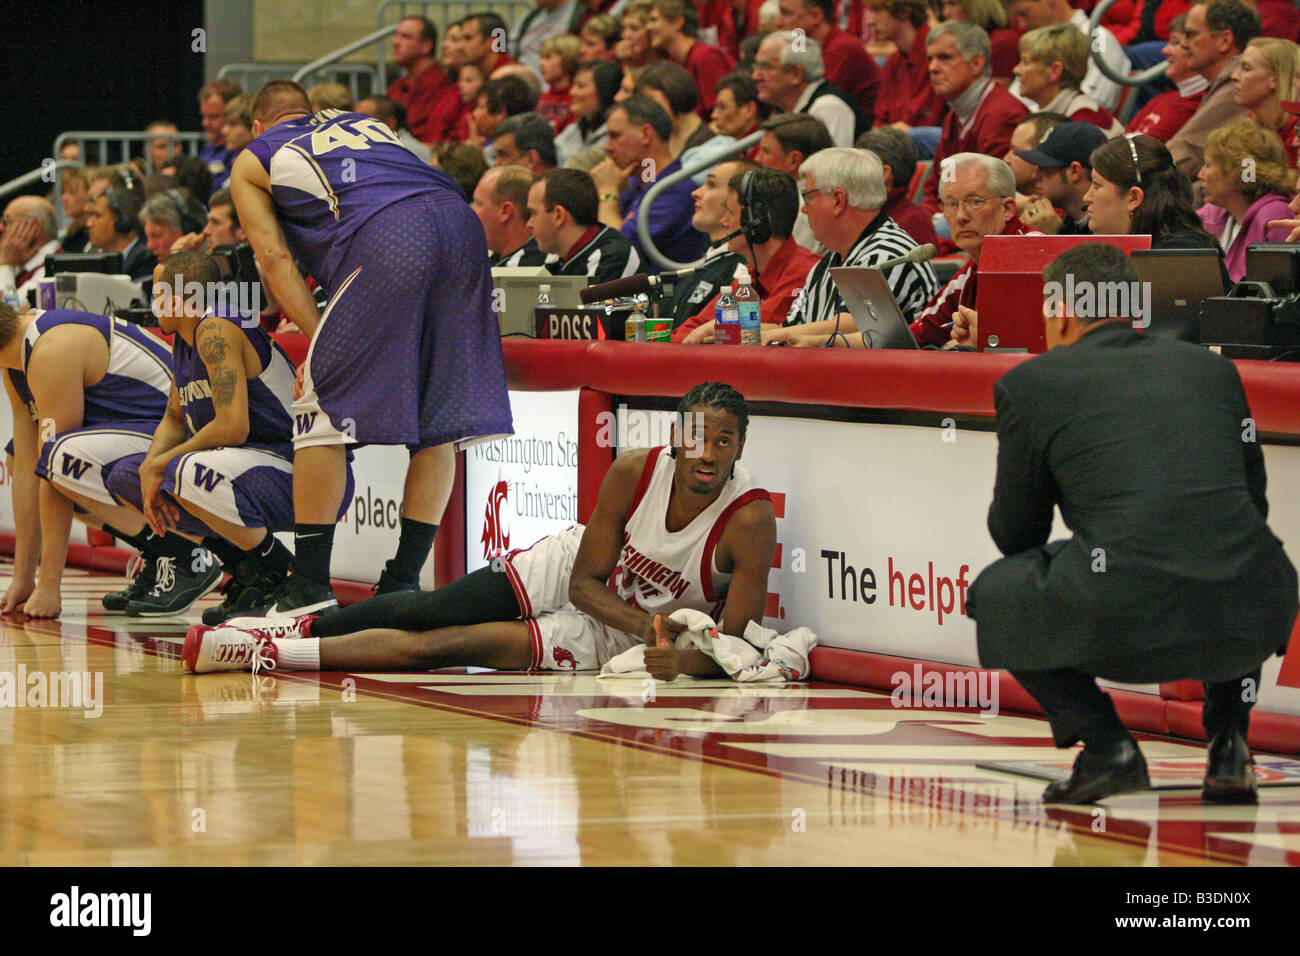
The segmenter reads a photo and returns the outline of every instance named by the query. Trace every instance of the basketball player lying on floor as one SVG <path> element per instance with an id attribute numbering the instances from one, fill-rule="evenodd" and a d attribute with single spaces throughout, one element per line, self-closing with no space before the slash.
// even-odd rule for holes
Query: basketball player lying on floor
<path id="1" fill-rule="evenodd" d="M 774 511 L 768 495 L 738 461 L 743 450 L 749 413 L 742 395 L 723 383 L 707 383 L 695 387 L 679 402 L 672 449 L 639 450 L 619 456 L 606 473 L 590 523 L 542 539 L 434 592 L 387 594 L 322 617 L 236 619 L 217 629 L 200 625 L 190 629 L 182 654 L 186 667 L 196 673 L 231 670 L 423 670 L 454 666 L 483 666 L 502 669 L 593 670 L 638 643 L 646 644 L 646 669 L 656 678 L 670 680 L 678 675 L 726 676 L 711 658 L 699 651 L 656 645 L 656 615 L 671 641 L 683 628 L 666 617 L 679 608 L 694 608 L 719 618 L 723 632 L 740 636 L 750 621 L 761 621 L 776 544 Z"/>

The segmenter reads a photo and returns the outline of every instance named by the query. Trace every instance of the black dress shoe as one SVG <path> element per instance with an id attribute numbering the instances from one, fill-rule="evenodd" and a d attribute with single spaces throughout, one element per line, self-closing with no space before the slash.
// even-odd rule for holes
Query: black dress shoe
<path id="1" fill-rule="evenodd" d="M 1238 732 L 1228 732 L 1215 737 L 1210 743 L 1207 754 L 1207 766 L 1202 795 L 1204 801 L 1228 804 L 1254 804 L 1258 802 L 1257 787 L 1253 758 L 1246 741 Z"/>
<path id="2" fill-rule="evenodd" d="M 1145 760 L 1134 741 L 1128 739 L 1118 745 L 1101 750 L 1092 746 L 1086 746 L 1076 759 L 1071 776 L 1067 781 L 1050 784 L 1043 792 L 1043 803 L 1087 804 L 1118 794 L 1147 790 L 1150 786 Z"/>

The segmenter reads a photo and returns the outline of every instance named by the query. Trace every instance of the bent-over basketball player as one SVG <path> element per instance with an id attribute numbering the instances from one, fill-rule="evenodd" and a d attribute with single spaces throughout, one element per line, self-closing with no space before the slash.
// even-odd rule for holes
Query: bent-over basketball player
<path id="1" fill-rule="evenodd" d="M 435 592 L 389 594 L 322 617 L 305 616 L 290 620 L 240 618 L 218 629 L 196 625 L 188 634 L 182 659 L 192 672 L 279 668 L 299 670 L 423 670 L 454 666 L 483 666 L 504 669 L 591 670 L 640 642 L 647 645 L 646 665 L 652 676 L 667 680 L 679 675 L 726 676 L 703 652 L 657 645 L 656 617 L 669 639 L 682 629 L 666 615 L 688 606 L 712 614 L 725 633 L 741 635 L 750 621 L 761 621 L 776 544 L 774 512 L 768 495 L 738 462 L 744 446 L 749 411 L 742 395 L 723 383 L 697 385 L 679 403 L 673 446 L 620 455 L 607 472 L 590 523 L 543 539 Z"/>

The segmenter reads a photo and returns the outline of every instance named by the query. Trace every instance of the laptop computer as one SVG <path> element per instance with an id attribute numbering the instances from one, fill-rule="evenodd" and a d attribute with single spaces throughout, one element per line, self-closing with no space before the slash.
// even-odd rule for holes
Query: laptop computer
<path id="1" fill-rule="evenodd" d="M 1150 324 L 1146 332 L 1168 335 L 1192 342 L 1199 342 L 1200 318 L 1202 303 L 1206 298 L 1224 295 L 1226 291 L 1222 266 L 1222 252 L 1216 248 L 1196 249 L 1160 249 L 1134 250 L 1130 255 L 1140 280 L 1150 288 Z"/>
<path id="2" fill-rule="evenodd" d="M 869 267 L 839 267 L 830 269 L 831 276 L 867 347 L 881 349 L 919 349 L 919 345 L 902 313 L 894 295 L 880 270 Z"/>
<path id="3" fill-rule="evenodd" d="M 576 309 L 582 306 L 578 292 L 588 285 L 588 276 L 559 276 L 550 274 L 544 266 L 531 267 L 498 267 L 492 269 L 494 289 L 494 305 L 498 310 L 501 335 L 535 337 L 536 329 L 534 314 L 540 287 L 545 284 L 550 286 L 551 308 Z"/>

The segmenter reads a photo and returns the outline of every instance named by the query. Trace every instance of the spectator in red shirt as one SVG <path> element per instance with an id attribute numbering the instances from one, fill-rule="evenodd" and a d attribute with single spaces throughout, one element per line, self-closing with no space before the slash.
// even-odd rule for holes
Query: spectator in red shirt
<path id="1" fill-rule="evenodd" d="M 941 123 L 945 105 L 935 92 L 930 82 L 925 47 L 929 32 L 927 4 L 922 0 L 866 0 L 865 19 L 874 30 L 878 41 L 892 43 L 898 48 L 886 61 L 882 69 L 880 93 L 877 99 L 874 123 L 878 126 L 889 126 L 906 132 L 913 127 L 937 127 Z"/>
<path id="2" fill-rule="evenodd" d="M 1300 57 L 1300 49 L 1293 41 L 1269 37 L 1260 37 L 1249 41 L 1232 76 L 1235 105 L 1251 111 L 1251 116 L 1265 128 L 1277 133 L 1287 153 L 1289 168 L 1297 167 L 1297 117 L 1282 107 L 1282 100 L 1291 100 Z"/>
<path id="3" fill-rule="evenodd" d="M 796 243 L 790 236 L 800 203 L 797 186 L 792 176 L 776 170 L 759 169 L 733 175 L 728 184 L 728 203 L 733 221 L 757 220 L 757 235 L 753 226 L 747 234 L 732 238 L 727 245 L 728 249 L 744 257 L 760 299 L 760 318 L 764 325 L 779 327 L 784 323 L 810 272 L 821 258 Z M 673 332 L 673 340 L 691 344 L 712 342 L 717 299 L 717 295 L 696 314 Z M 741 200 L 748 191 L 749 203 Z"/>
<path id="4" fill-rule="evenodd" d="M 699 27 L 699 13 L 695 6 L 682 0 L 653 0 L 645 24 L 653 47 L 687 69 L 696 83 L 699 91 L 700 104 L 698 108 L 701 117 L 707 118 L 713 107 L 717 81 L 732 71 L 736 63 L 723 49 L 699 42 L 696 38 Z"/>
<path id="5" fill-rule="evenodd" d="M 421 141 L 430 144 L 463 139 L 466 134 L 466 120 L 474 105 L 478 89 L 473 89 L 471 99 L 464 99 L 465 91 L 461 85 L 464 61 L 460 43 L 462 24 L 458 22 L 448 25 L 441 47 L 441 68 L 453 80 L 440 90 L 434 99 L 424 130 L 421 135 Z M 479 68 L 473 67 L 479 79 L 479 86 L 486 77 Z"/>
<path id="6" fill-rule="evenodd" d="M 1159 94 L 1147 102 L 1127 125 L 1127 132 L 1150 135 L 1162 141 L 1168 141 L 1196 111 L 1208 86 L 1208 81 L 1192 68 L 1189 50 L 1186 46 L 1183 26 L 1186 21 L 1186 13 L 1174 19 L 1169 31 L 1169 40 L 1162 50 L 1167 63 L 1166 78 L 1176 85 L 1176 89 Z"/>
<path id="7" fill-rule="evenodd" d="M 835 0 L 780 0 L 780 28 L 784 30 L 802 30 L 821 47 L 825 80 L 855 101 L 869 121 L 874 117 L 881 80 L 880 70 L 874 58 L 867 53 L 861 40 L 838 28 L 835 17 Z"/>
<path id="8" fill-rule="evenodd" d="M 437 31 L 433 24 L 423 17 L 408 17 L 399 22 L 393 42 L 393 56 L 396 63 L 404 72 L 388 89 L 388 97 L 406 109 L 406 127 L 422 142 L 432 142 L 437 122 L 436 109 L 440 92 L 450 84 L 447 77 L 434 56 L 437 45 Z"/>
<path id="9" fill-rule="evenodd" d="M 875 153 L 882 161 L 887 200 L 882 211 L 892 219 L 920 245 L 928 243 L 937 244 L 938 240 L 931 216 L 923 208 L 912 201 L 910 188 L 918 163 L 917 150 L 910 137 L 904 131 L 885 127 L 867 132 L 856 141 L 855 146 Z"/>
<path id="10" fill-rule="evenodd" d="M 459 46 L 461 62 L 477 64 L 488 79 L 493 78 L 493 73 L 501 67 L 515 63 L 508 53 L 508 31 L 501 17 L 493 13 L 473 13 L 460 22 Z"/>
<path id="11" fill-rule="evenodd" d="M 558 135 L 575 118 L 572 113 L 570 89 L 574 75 L 579 64 L 580 40 L 570 35 L 556 35 L 548 38 L 541 44 L 540 76 L 546 87 L 539 100 L 536 110 L 550 123 L 554 135 Z"/>
<path id="12" fill-rule="evenodd" d="M 1009 150 L 1012 131 L 1028 113 L 1024 105 L 993 80 L 988 67 L 989 39 L 984 30 L 968 22 L 950 20 L 933 29 L 928 36 L 927 55 L 932 86 L 949 107 L 934 156 L 934 165 L 926 183 L 924 205 L 933 213 L 940 211 L 939 186 L 942 159 L 957 153 L 972 152 L 999 158 Z"/>

